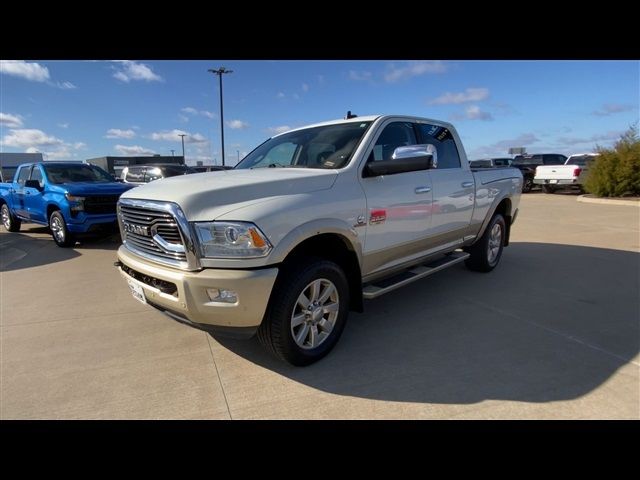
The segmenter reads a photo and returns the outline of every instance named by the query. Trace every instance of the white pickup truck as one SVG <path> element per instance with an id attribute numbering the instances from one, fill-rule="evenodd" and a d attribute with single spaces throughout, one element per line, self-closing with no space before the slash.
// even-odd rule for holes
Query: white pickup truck
<path id="1" fill-rule="evenodd" d="M 544 192 L 551 194 L 560 189 L 577 189 L 583 193 L 583 184 L 590 165 L 597 157 L 597 153 L 572 154 L 567 160 L 564 165 L 556 165 L 538 166 L 536 169 L 533 183 L 540 185 Z"/>
<path id="2" fill-rule="evenodd" d="M 276 355 L 294 365 L 307 365 L 321 358 L 335 346 L 345 326 L 349 310 L 363 311 L 363 299 L 371 299 L 463 261 L 472 270 L 488 272 L 498 264 L 518 211 L 522 181 L 521 171 L 511 168 L 471 170 L 456 130 L 449 123 L 407 116 L 377 116 L 355 117 L 348 114 L 347 118 L 301 128 L 272 137 L 252 151 L 232 170 L 173 177 L 155 181 L 122 194 L 117 208 L 123 243 L 116 264 L 135 298 L 188 325 L 213 333 L 249 337 L 256 335 Z"/>

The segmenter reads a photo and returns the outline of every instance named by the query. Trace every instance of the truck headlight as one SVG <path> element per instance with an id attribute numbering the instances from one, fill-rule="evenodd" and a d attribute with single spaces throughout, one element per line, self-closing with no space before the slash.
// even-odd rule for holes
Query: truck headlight
<path id="1" fill-rule="evenodd" d="M 75 196 L 68 193 L 65 193 L 65 197 L 69 202 L 70 206 L 70 210 L 73 212 L 83 211 L 84 209 L 84 205 L 85 197 L 79 196 Z"/>
<path id="2" fill-rule="evenodd" d="M 246 222 L 195 222 L 194 227 L 199 240 L 201 255 L 206 258 L 250 258 L 263 257 L 269 254 L 272 247 L 265 235 L 254 224 Z"/>

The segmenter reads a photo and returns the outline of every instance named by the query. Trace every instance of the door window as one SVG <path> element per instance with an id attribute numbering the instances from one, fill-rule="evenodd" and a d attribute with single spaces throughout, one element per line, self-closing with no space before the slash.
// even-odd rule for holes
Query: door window
<path id="1" fill-rule="evenodd" d="M 431 144 L 436 147 L 438 164 L 436 170 L 456 168 L 460 168 L 461 164 L 459 155 L 454 138 L 451 133 L 447 128 L 440 126 L 428 124 L 418 124 L 418 129 L 421 136 L 421 143 L 426 144 Z"/>
<path id="2" fill-rule="evenodd" d="M 415 133 L 412 124 L 408 122 L 393 122 L 386 126 L 378 138 L 374 146 L 372 153 L 373 161 L 387 160 L 391 160 L 393 153 L 397 147 L 413 145 L 417 144 Z"/>

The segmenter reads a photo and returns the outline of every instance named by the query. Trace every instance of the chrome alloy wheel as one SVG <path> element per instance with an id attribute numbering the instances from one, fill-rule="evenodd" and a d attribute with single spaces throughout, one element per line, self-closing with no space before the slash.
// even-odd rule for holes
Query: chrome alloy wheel
<path id="1" fill-rule="evenodd" d="M 1 210 L 1 214 L 2 222 L 5 228 L 5 229 L 9 230 L 11 226 L 11 224 L 10 213 L 6 204 L 3 204 Z"/>
<path id="2" fill-rule="evenodd" d="M 304 349 L 313 349 L 322 344 L 329 336 L 335 325 L 339 311 L 339 294 L 334 284 L 329 280 L 322 278 L 311 282 L 301 292 L 294 307 L 291 318 L 291 332 L 297 345 Z"/>
<path id="3" fill-rule="evenodd" d="M 51 219 L 50 228 L 56 240 L 61 243 L 65 241 L 65 234 L 64 227 L 59 217 L 55 216 Z"/>
<path id="4" fill-rule="evenodd" d="M 491 230 L 489 239 L 488 244 L 487 259 L 489 264 L 492 265 L 496 262 L 499 254 L 502 243 L 502 226 L 498 223 L 493 225 Z"/>

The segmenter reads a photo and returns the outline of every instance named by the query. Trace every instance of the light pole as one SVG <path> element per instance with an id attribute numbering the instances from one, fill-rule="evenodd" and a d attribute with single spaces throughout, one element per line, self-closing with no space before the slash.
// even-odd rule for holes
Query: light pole
<path id="1" fill-rule="evenodd" d="M 220 105 L 220 116 L 221 138 L 221 142 L 222 164 L 224 167 L 225 163 L 224 137 L 223 103 L 223 98 L 222 75 L 225 74 L 231 73 L 234 71 L 226 69 L 224 66 L 217 69 L 208 69 L 208 72 L 218 75 L 219 79 Z"/>
<path id="2" fill-rule="evenodd" d="M 181 137 L 182 145 L 183 160 L 186 164 L 185 155 L 184 138 L 187 135 L 185 134 L 179 134 L 177 135 Z"/>
<path id="3" fill-rule="evenodd" d="M 171 148 L 172 157 L 174 157 L 174 151 L 176 150 L 172 149 Z"/>

